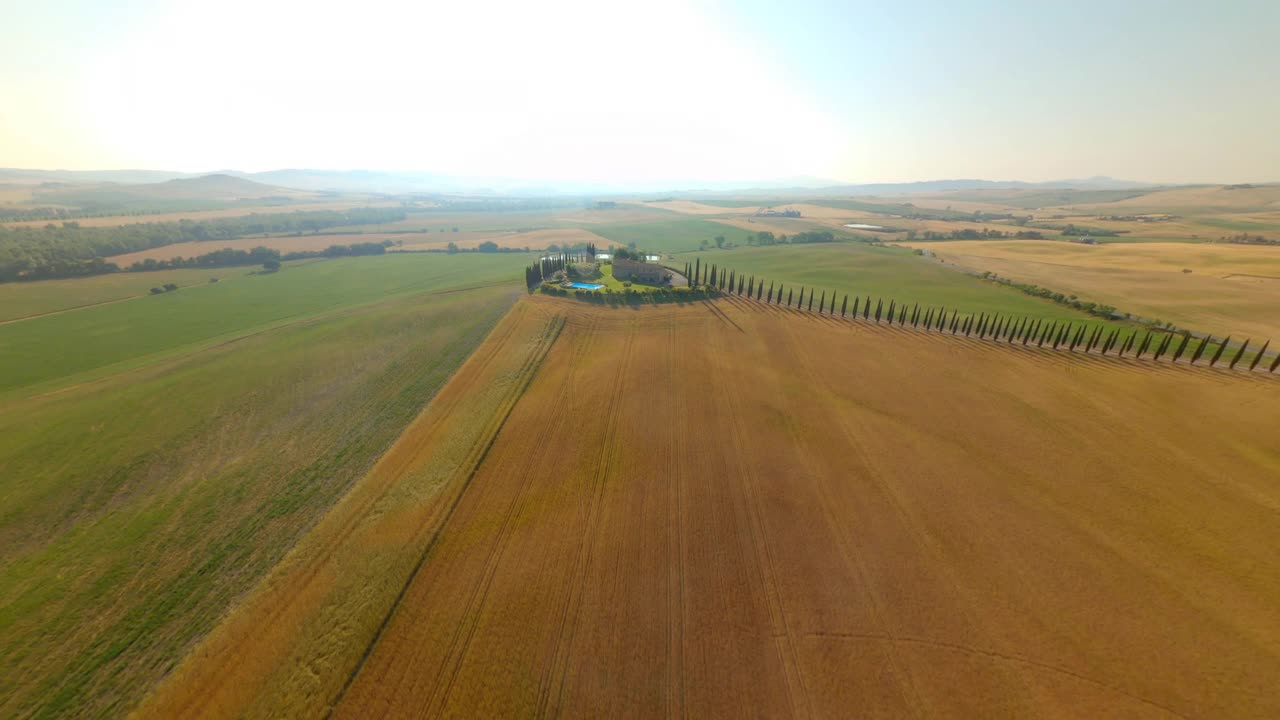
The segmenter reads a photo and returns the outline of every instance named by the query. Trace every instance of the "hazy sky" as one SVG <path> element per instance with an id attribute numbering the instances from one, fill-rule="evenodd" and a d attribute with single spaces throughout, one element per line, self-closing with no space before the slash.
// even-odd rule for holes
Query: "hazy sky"
<path id="1" fill-rule="evenodd" d="M 1049 2 L 856 1 L 790 2 L 544 0 L 540 2 L 352 0 L 132 0 L 0 0 L 0 166 L 84 169 L 261 170 L 285 167 L 415 169 L 459 174 L 583 180 L 656 179 L 747 180 L 810 175 L 857 182 L 966 177 L 1043 180 L 1099 174 L 1162 182 L 1280 180 L 1280 0 Z"/>

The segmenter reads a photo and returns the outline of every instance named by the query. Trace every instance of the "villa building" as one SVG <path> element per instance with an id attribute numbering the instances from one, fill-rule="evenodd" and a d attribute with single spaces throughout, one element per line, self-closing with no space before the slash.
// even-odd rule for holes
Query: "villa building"
<path id="1" fill-rule="evenodd" d="M 671 277 L 671 273 L 665 267 L 655 264 L 618 259 L 613 261 L 613 276 L 620 280 L 628 280 L 655 285 L 665 284 Z"/>

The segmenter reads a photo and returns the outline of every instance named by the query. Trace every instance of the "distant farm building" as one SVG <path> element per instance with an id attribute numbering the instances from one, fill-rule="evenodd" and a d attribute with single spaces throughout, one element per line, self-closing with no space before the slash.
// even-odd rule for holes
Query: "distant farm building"
<path id="1" fill-rule="evenodd" d="M 627 260 L 614 260 L 613 265 L 613 276 L 620 280 L 630 280 L 648 284 L 659 285 L 664 284 L 671 276 L 671 272 L 664 267 L 656 264 L 638 262 Z"/>
<path id="2" fill-rule="evenodd" d="M 801 213 L 797 210 L 789 208 L 781 211 L 775 210 L 769 207 L 759 208 L 755 214 L 756 216 L 771 217 L 781 217 L 796 218 L 801 217 Z"/>
<path id="3" fill-rule="evenodd" d="M 612 255 L 608 253 L 597 253 L 595 256 L 596 260 L 601 261 L 606 261 L 611 259 Z"/>

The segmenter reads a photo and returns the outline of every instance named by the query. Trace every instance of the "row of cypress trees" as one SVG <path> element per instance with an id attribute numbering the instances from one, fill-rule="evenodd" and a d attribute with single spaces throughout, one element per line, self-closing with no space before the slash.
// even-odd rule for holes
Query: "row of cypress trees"
<path id="1" fill-rule="evenodd" d="M 1169 354 L 1170 362 L 1178 363 L 1194 340 L 1188 331 L 1177 333 L 1135 329 L 1126 334 L 1123 328 L 1108 329 L 1098 324 L 1091 329 L 1088 323 L 1050 321 L 997 314 L 962 315 L 955 309 L 921 307 L 918 303 L 911 306 L 891 300 L 886 309 L 882 298 L 877 298 L 872 310 L 872 296 L 859 296 L 846 294 L 839 300 L 839 317 L 865 320 L 944 333 L 1025 346 L 1031 345 L 1106 355 L 1127 356 L 1141 359 L 1146 355 L 1156 362 Z M 686 264 L 685 273 L 692 286 L 701 285 L 754 300 L 814 312 L 816 290 L 801 286 L 797 298 L 796 290 L 770 281 L 766 290 L 764 278 L 749 277 L 713 264 L 703 266 L 698 258 L 692 265 Z M 836 316 L 838 295 L 824 291 L 816 300 L 818 313 Z M 1212 336 L 1204 336 L 1189 357 L 1189 364 L 1195 365 L 1215 342 Z M 1233 370 L 1244 358 L 1251 343 L 1251 338 L 1239 346 L 1226 366 Z M 1219 343 L 1207 364 L 1213 368 L 1221 360 L 1231 341 L 1229 336 Z M 1253 356 L 1247 368 L 1255 371 L 1269 348 L 1269 339 Z M 1272 374 L 1280 366 L 1280 352 L 1267 367 Z"/>

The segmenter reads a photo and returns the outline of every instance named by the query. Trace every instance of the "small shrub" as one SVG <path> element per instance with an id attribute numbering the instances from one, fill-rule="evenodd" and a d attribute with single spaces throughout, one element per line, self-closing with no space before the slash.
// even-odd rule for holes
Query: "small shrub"
<path id="1" fill-rule="evenodd" d="M 629 288 L 633 285 L 631 281 L 624 281 L 623 284 L 624 287 Z"/>
<path id="2" fill-rule="evenodd" d="M 163 286 L 165 292 L 169 292 L 176 291 L 179 287 L 173 283 L 168 283 Z"/>
<path id="3" fill-rule="evenodd" d="M 150 294 L 157 295 L 162 294 L 166 291 L 162 288 L 158 287 L 154 287 L 150 289 Z"/>

